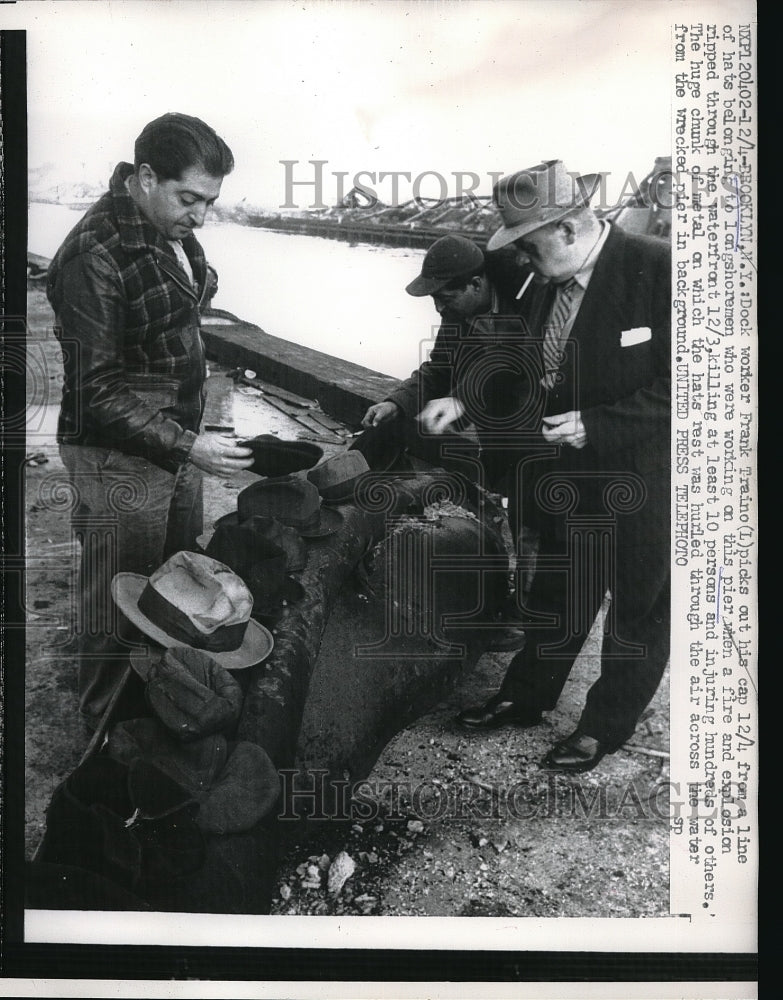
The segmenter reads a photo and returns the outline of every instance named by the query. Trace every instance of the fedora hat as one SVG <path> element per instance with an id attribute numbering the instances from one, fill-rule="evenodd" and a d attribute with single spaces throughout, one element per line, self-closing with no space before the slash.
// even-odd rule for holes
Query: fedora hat
<path id="1" fill-rule="evenodd" d="M 288 573 L 295 573 L 303 570 L 307 559 L 307 550 L 305 542 L 295 529 L 282 524 L 276 518 L 259 515 L 254 515 L 240 523 L 251 526 L 255 537 L 267 539 L 283 549 L 286 555 Z M 233 511 L 219 518 L 214 524 L 213 529 L 205 532 L 197 538 L 197 543 L 202 551 L 206 552 L 210 542 L 221 525 L 240 525 L 238 511 Z"/>
<path id="2" fill-rule="evenodd" d="M 456 235 L 446 235 L 435 241 L 428 250 L 424 258 L 420 275 L 405 287 L 408 294 L 419 297 L 434 294 L 455 279 L 463 277 L 468 278 L 484 268 L 484 253 L 472 240 Z"/>
<path id="3" fill-rule="evenodd" d="M 368 463 L 361 451 L 355 449 L 339 453 L 324 460 L 307 473 L 307 479 L 315 485 L 325 503 L 338 503 L 350 501 L 354 496 L 355 490 L 363 475 L 370 471 Z"/>
<path id="4" fill-rule="evenodd" d="M 562 161 L 555 160 L 543 162 L 527 169 L 501 178 L 493 188 L 493 198 L 504 225 L 489 238 L 487 249 L 492 251 L 500 248 L 547 224 L 558 221 L 573 210 L 587 205 L 597 189 L 600 179 L 600 174 L 577 176 L 568 173 Z"/>
<path id="5" fill-rule="evenodd" d="M 305 539 L 317 539 L 333 534 L 342 523 L 342 516 L 336 511 L 321 507 L 321 499 L 317 488 L 306 479 L 290 476 L 277 479 L 268 479 L 251 484 L 239 493 L 237 500 L 237 510 L 240 523 L 255 515 L 274 518 L 283 524 L 293 528 Z"/>
<path id="6" fill-rule="evenodd" d="M 229 567 L 205 555 L 181 550 L 172 556 L 149 577 L 133 573 L 118 573 L 113 578 L 111 588 L 114 601 L 127 618 L 144 634 L 163 647 L 189 646 L 207 651 L 226 669 L 241 669 L 264 660 L 272 650 L 273 640 L 267 629 L 251 619 L 252 597 L 246 585 Z"/>
<path id="7" fill-rule="evenodd" d="M 264 526 L 267 519 L 252 517 L 242 522 L 224 521 L 216 526 L 215 532 L 207 547 L 207 555 L 229 566 L 247 585 L 253 598 L 253 617 L 269 624 L 265 619 L 274 619 L 285 604 L 298 602 L 304 595 L 304 589 L 301 584 L 288 575 L 288 558 L 284 549 L 255 529 L 258 521 Z"/>
<path id="8" fill-rule="evenodd" d="M 239 443 L 244 446 L 250 448 L 253 454 L 253 464 L 247 471 L 266 477 L 281 477 L 300 470 L 309 469 L 321 459 L 324 450 L 314 444 L 306 442 L 281 440 L 271 434 L 264 434 L 248 439 L 242 439 Z"/>

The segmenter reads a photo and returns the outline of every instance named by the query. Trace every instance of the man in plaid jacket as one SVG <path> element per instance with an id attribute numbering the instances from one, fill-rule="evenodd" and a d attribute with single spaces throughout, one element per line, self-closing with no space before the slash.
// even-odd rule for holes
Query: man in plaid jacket
<path id="1" fill-rule="evenodd" d="M 72 524 L 82 544 L 79 584 L 79 697 L 82 716 L 92 728 L 98 724 L 127 662 L 126 622 L 119 618 L 110 596 L 111 577 L 121 571 L 150 575 L 173 551 L 192 548 L 202 527 L 202 473 L 229 476 L 253 464 L 251 452 L 226 436 L 199 431 L 205 396 L 206 363 L 199 326 L 200 311 L 216 291 L 216 279 L 193 232 L 220 193 L 223 177 L 233 169 L 233 155 L 226 144 L 204 121 L 181 114 L 166 114 L 145 126 L 135 144 L 135 164 L 119 163 L 106 194 L 92 206 L 61 245 L 48 272 L 47 294 L 56 316 L 55 332 L 63 353 L 64 384 L 57 438 L 72 488 Z"/>

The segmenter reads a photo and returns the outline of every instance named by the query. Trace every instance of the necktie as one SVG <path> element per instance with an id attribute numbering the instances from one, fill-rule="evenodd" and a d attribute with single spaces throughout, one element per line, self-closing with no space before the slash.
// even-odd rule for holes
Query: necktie
<path id="1" fill-rule="evenodd" d="M 542 384 L 548 389 L 554 388 L 557 378 L 557 374 L 563 359 L 563 353 L 562 349 L 564 338 L 563 333 L 570 314 L 574 288 L 576 284 L 576 279 L 572 278 L 555 286 L 554 299 L 544 328 L 543 347 L 544 373 Z"/>

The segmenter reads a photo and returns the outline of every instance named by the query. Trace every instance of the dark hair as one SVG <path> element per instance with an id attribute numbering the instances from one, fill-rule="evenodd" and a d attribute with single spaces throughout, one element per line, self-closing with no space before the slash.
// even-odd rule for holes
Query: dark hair
<path id="1" fill-rule="evenodd" d="M 451 279 L 440 289 L 447 291 L 460 290 L 466 287 L 474 277 L 484 276 L 485 270 L 485 265 L 480 265 L 461 275 Z"/>
<path id="2" fill-rule="evenodd" d="M 234 165 L 233 155 L 227 145 L 212 128 L 198 118 L 178 113 L 167 113 L 147 124 L 136 140 L 134 152 L 134 164 L 137 172 L 141 164 L 147 163 L 162 180 L 179 180 L 185 170 L 194 167 L 199 167 L 212 177 L 222 177 L 231 172 Z"/>

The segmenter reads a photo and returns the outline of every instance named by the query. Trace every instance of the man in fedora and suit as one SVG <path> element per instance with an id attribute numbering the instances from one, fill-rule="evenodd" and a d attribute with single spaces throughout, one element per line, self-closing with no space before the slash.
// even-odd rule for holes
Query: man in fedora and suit
<path id="1" fill-rule="evenodd" d="M 223 179 L 234 167 L 230 149 L 208 124 L 190 116 L 170 112 L 146 125 L 136 141 L 134 163 L 119 163 L 106 192 L 66 237 L 48 271 L 47 294 L 56 316 L 55 332 L 63 348 L 64 384 L 57 438 L 74 493 L 73 526 L 82 543 L 80 575 L 79 696 L 81 714 L 90 727 L 97 726 L 121 677 L 127 651 L 118 632 L 110 594 L 111 576 L 120 571 L 149 575 L 173 552 L 194 547 L 202 519 L 202 472 L 226 477 L 252 464 L 251 452 L 229 437 L 200 431 L 205 395 L 206 364 L 199 326 L 200 311 L 215 292 L 215 277 L 194 234 L 220 192 Z"/>
<path id="2" fill-rule="evenodd" d="M 460 713 L 463 727 L 479 731 L 508 723 L 529 727 L 540 723 L 542 712 L 554 709 L 575 660 L 608 592 L 610 599 L 602 638 L 600 677 L 590 689 L 577 729 L 548 752 L 543 765 L 572 773 L 590 769 L 629 738 L 659 684 L 669 656 L 670 474 L 670 248 L 660 240 L 628 234 L 599 219 L 588 204 L 597 178 L 571 176 L 560 161 L 549 161 L 499 180 L 493 195 L 504 225 L 489 240 L 489 250 L 514 245 L 538 276 L 518 303 L 535 349 L 537 376 L 520 387 L 515 404 L 520 417 L 512 447 L 510 517 L 517 534 L 523 524 L 539 532 L 536 572 L 525 609 L 527 644 L 511 661 L 500 691 L 486 704 Z"/>

